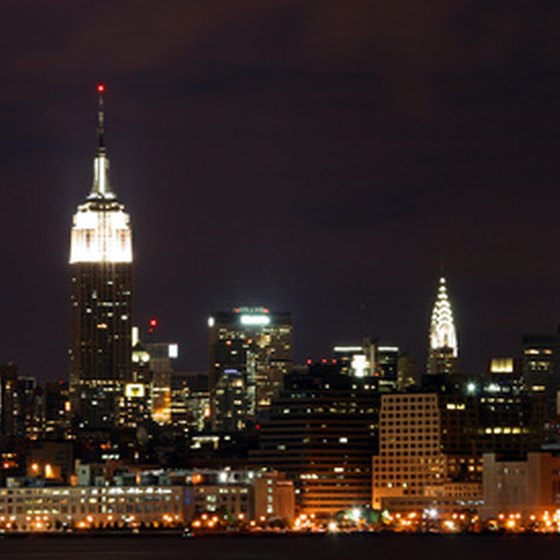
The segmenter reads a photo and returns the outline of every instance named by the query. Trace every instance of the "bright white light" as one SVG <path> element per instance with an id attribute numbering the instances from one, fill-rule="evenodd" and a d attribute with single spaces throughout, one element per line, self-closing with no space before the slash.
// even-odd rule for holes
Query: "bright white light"
<path id="1" fill-rule="evenodd" d="M 124 211 L 124 206 L 115 202 L 100 203 L 96 202 L 87 202 L 78 207 L 78 210 L 74 216 L 71 239 L 70 264 L 84 262 L 92 262 L 129 263 L 133 261 L 132 248 L 132 238 L 129 215 Z"/>
<path id="2" fill-rule="evenodd" d="M 208 327 L 213 328 L 215 324 L 215 320 L 214 317 L 209 317 L 208 320 Z"/>
<path id="3" fill-rule="evenodd" d="M 219 482 L 222 483 L 226 483 L 228 479 L 228 475 L 227 471 L 221 471 L 219 474 Z"/>
<path id="4" fill-rule="evenodd" d="M 471 394 L 477 393 L 476 392 L 476 388 L 477 390 L 476 384 L 472 382 L 469 382 L 467 385 L 467 392 Z"/>
<path id="5" fill-rule="evenodd" d="M 458 348 L 457 339 L 452 310 L 448 297 L 445 278 L 441 277 L 436 301 L 432 313 L 430 331 L 430 346 L 432 350 L 451 349 L 453 357 L 458 357 Z"/>
<path id="6" fill-rule="evenodd" d="M 241 324 L 249 326 L 256 326 L 269 325 L 271 321 L 269 316 L 265 315 L 241 315 L 240 320 Z"/>
<path id="7" fill-rule="evenodd" d="M 357 354 L 352 357 L 351 367 L 355 376 L 356 377 L 361 378 L 365 377 L 370 365 L 365 355 L 361 354 Z"/>
<path id="8" fill-rule="evenodd" d="M 362 512 L 360 508 L 353 508 L 351 512 L 351 516 L 353 520 L 357 522 L 358 521 L 360 520 L 362 516 Z"/>
<path id="9" fill-rule="evenodd" d="M 360 346 L 335 346 L 334 348 L 334 352 L 337 353 L 343 353 L 360 352 L 364 349 Z"/>
<path id="10" fill-rule="evenodd" d="M 178 345 L 177 343 L 173 343 L 168 345 L 168 357 L 172 359 L 174 359 L 178 358 Z"/>
<path id="11" fill-rule="evenodd" d="M 438 515 L 438 510 L 434 508 L 430 508 L 432 509 L 427 509 L 425 512 L 427 516 L 431 519 L 437 519 Z"/>

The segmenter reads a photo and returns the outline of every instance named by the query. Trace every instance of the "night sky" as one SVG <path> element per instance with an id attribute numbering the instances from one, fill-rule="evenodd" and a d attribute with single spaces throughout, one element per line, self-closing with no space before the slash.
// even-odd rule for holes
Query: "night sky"
<path id="1" fill-rule="evenodd" d="M 440 0 L 383 2 L 372 0 L 79 0 L 3 0 L 0 24 L 0 169 L 2 199 L 0 361 L 16 360 L 22 374 L 35 374 L 41 379 L 66 378 L 69 304 L 68 248 L 72 214 L 89 191 L 95 143 L 96 82 L 106 82 L 107 138 L 114 188 L 132 216 L 135 239 L 135 310 L 138 323 L 157 313 L 163 338 L 181 342 L 183 369 L 205 369 L 207 356 L 207 318 L 209 311 L 247 304 L 294 312 L 296 358 L 327 355 L 334 344 L 357 342 L 363 335 L 374 335 L 409 350 L 421 365 L 425 360 L 428 323 L 443 258 L 457 322 L 463 370 L 481 371 L 490 356 L 517 354 L 523 333 L 555 331 L 560 319 L 560 169 L 560 3 L 556 0 Z"/>

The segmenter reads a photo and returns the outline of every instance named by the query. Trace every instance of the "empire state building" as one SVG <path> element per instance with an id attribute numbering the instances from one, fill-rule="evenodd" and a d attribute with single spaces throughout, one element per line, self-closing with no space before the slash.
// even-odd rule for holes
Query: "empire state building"
<path id="1" fill-rule="evenodd" d="M 71 289 L 70 346 L 70 392 L 73 415 L 78 429 L 110 429 L 117 424 L 119 402 L 122 398 L 125 384 L 131 378 L 132 274 L 133 258 L 130 219 L 123 205 L 118 200 L 110 182 L 105 136 L 104 85 L 98 85 L 97 149 L 94 161 L 92 189 L 85 201 L 79 205 L 73 219 L 70 253 Z"/>

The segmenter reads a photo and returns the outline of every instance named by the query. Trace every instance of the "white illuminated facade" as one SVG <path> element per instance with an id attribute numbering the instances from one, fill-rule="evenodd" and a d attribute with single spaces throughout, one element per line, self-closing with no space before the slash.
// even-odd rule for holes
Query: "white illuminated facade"
<path id="1" fill-rule="evenodd" d="M 89 201 L 79 206 L 74 218 L 71 236 L 70 264 L 79 263 L 132 263 L 132 238 L 129 215 L 124 211 L 124 206 L 114 201 L 108 202 L 109 198 L 99 200 Z"/>
<path id="2" fill-rule="evenodd" d="M 94 162 L 94 172 L 92 189 L 85 203 L 80 205 L 74 217 L 71 237 L 70 264 L 77 263 L 131 263 L 133 258 L 132 249 L 132 238 L 129 215 L 125 211 L 123 205 L 116 201 L 116 197 L 111 187 L 109 177 L 109 162 L 100 132 L 100 142 Z M 103 117 L 100 117 L 99 127 L 103 126 Z"/>
<path id="3" fill-rule="evenodd" d="M 452 373 L 455 369 L 458 356 L 458 348 L 457 337 L 451 305 L 448 297 L 446 279 L 441 276 L 439 284 L 437 295 L 432 314 L 431 320 L 429 340 L 430 344 L 430 350 L 428 364 L 428 373 L 438 374 L 439 373 Z"/>
<path id="4" fill-rule="evenodd" d="M 79 205 L 72 224 L 70 248 L 71 292 L 70 397 L 78 428 L 88 429 L 111 428 L 117 421 L 119 402 L 124 398 L 134 398 L 125 394 L 125 386 L 132 381 L 131 376 L 132 267 L 133 257 L 130 217 L 116 197 L 109 180 L 109 161 L 105 144 L 104 86 L 100 85 L 98 91 L 97 151 L 94 159 L 92 189 L 85 201 Z"/>

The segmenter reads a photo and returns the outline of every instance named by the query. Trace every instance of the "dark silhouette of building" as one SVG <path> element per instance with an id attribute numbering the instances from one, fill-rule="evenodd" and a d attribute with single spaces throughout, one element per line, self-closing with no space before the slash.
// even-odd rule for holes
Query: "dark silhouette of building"
<path id="1" fill-rule="evenodd" d="M 251 453 L 251 462 L 256 466 L 272 468 L 285 473 L 295 484 L 298 510 L 322 517 L 330 516 L 349 507 L 368 506 L 371 498 L 371 457 L 376 451 L 379 394 L 369 382 L 338 373 L 336 366 L 312 366 L 309 372 L 289 375 L 286 380 L 286 390 L 273 402 L 269 419 L 262 424 L 259 431 L 259 449 Z"/>

